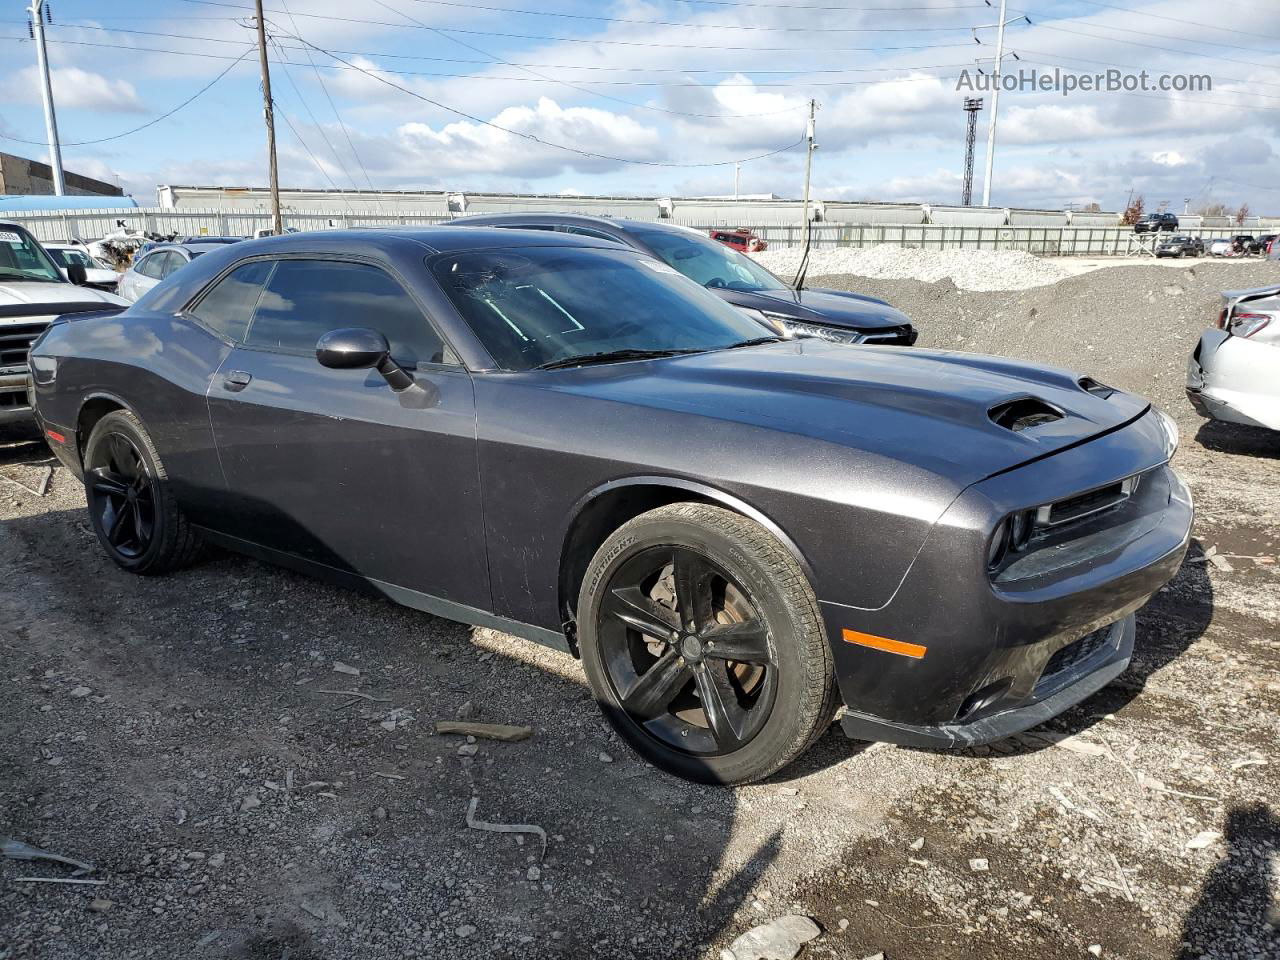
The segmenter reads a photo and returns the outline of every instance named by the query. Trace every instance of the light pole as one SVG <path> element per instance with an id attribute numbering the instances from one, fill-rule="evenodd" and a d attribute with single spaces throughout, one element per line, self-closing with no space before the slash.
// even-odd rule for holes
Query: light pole
<path id="1" fill-rule="evenodd" d="M 51 17 L 45 0 L 32 0 L 32 5 L 26 9 L 31 17 L 32 35 L 36 45 L 38 68 L 41 79 L 41 87 L 54 190 L 55 196 L 65 195 L 65 184 L 50 74 L 48 64 L 44 29 L 47 17 Z"/>

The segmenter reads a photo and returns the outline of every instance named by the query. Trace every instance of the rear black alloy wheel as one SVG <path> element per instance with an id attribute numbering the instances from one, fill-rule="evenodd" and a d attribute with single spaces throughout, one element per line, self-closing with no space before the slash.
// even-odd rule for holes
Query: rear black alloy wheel
<path id="1" fill-rule="evenodd" d="M 606 718 L 628 743 L 654 765 L 687 779 L 716 783 L 745 783 L 768 776 L 802 753 L 830 724 L 835 705 L 831 660 L 813 594 L 794 557 L 768 531 L 739 514 L 703 503 L 681 503 L 653 510 L 625 524 L 601 545 L 585 576 L 577 608 L 580 646 L 585 671 Z"/>
<path id="2" fill-rule="evenodd" d="M 110 549 L 126 560 L 133 560 L 145 554 L 150 547 L 156 530 L 156 511 L 155 486 L 140 452 L 130 438 L 119 432 L 108 433 L 95 451 L 97 463 L 88 466 L 87 475 L 90 511 L 96 528 L 101 531 Z"/>
<path id="3" fill-rule="evenodd" d="M 199 556 L 201 541 L 178 507 L 163 464 L 142 422 L 131 411 L 115 410 L 102 417 L 94 427 L 83 450 L 85 492 L 91 524 L 99 540 L 113 561 L 123 568 L 138 574 L 160 574 L 185 566 Z"/>

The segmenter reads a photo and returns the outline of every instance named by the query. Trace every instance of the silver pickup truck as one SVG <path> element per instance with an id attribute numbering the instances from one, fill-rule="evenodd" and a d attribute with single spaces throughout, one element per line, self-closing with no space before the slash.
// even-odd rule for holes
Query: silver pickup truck
<path id="1" fill-rule="evenodd" d="M 119 311 L 128 306 L 126 301 L 114 295 L 85 285 L 84 268 L 68 267 L 66 276 L 29 232 L 17 224 L 0 221 L 0 425 L 32 419 L 27 395 L 28 351 L 32 342 L 51 322 L 62 316 Z"/>

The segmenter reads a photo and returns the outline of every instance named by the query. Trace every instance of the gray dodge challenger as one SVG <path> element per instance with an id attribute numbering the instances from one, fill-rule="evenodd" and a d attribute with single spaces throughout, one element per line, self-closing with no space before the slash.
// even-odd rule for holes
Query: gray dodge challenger
<path id="1" fill-rule="evenodd" d="M 551 232 L 441 229 L 299 233 L 212 250 L 118 315 L 54 323 L 31 348 L 32 401 L 52 450 L 85 484 L 91 523 L 109 557 L 129 572 L 160 575 L 193 562 L 209 543 L 316 574 L 446 618 L 495 628 L 579 655 L 598 704 L 620 735 L 654 766 L 697 781 L 740 784 L 769 776 L 802 753 L 837 717 L 848 736 L 926 747 L 979 745 L 1041 723 L 1099 689 L 1125 670 L 1135 646 L 1135 612 L 1175 574 L 1187 548 L 1193 505 L 1169 463 L 1178 439 L 1171 421 L 1142 399 L 1073 373 L 984 356 L 765 337 L 760 325 L 656 258 L 603 241 Z"/>

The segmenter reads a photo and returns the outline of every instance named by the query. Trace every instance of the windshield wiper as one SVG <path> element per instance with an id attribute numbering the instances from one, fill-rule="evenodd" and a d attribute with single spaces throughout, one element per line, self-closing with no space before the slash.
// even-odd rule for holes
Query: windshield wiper
<path id="1" fill-rule="evenodd" d="M 781 342 L 787 338 L 776 336 L 764 336 L 750 339 L 730 345 L 724 349 L 732 349 L 759 345 L 778 342 Z"/>
<path id="2" fill-rule="evenodd" d="M 620 349 L 560 358 L 537 365 L 534 369 L 545 370 L 633 360 L 650 359 L 703 352 L 699 349 L 647 349 L 626 348 Z"/>

